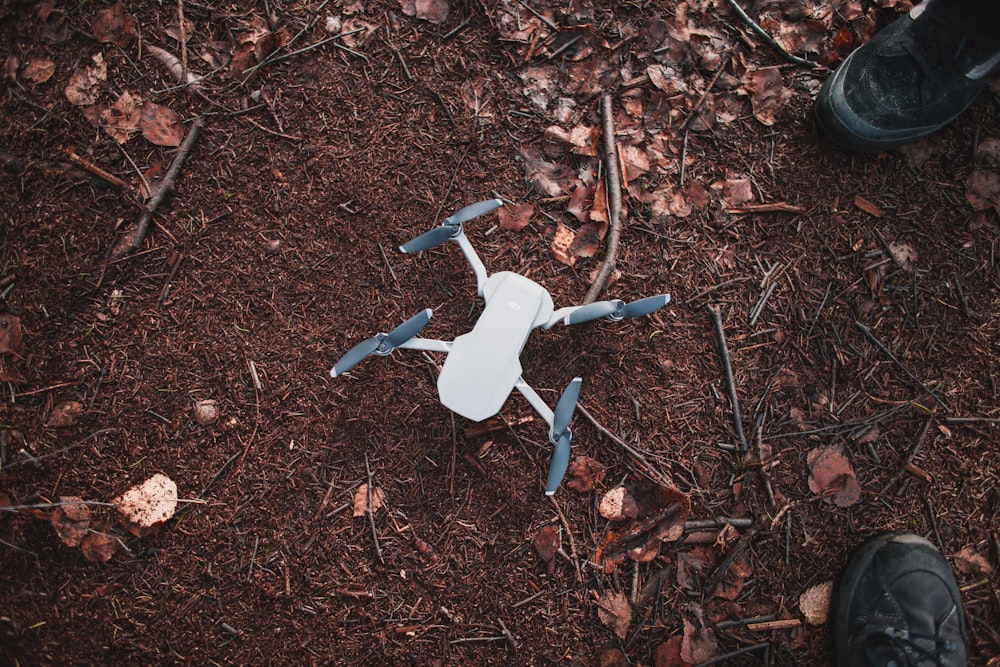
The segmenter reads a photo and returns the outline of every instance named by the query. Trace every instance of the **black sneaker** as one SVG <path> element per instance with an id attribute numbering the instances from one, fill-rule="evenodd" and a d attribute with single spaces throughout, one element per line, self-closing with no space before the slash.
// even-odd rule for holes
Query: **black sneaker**
<path id="1" fill-rule="evenodd" d="M 907 533 L 884 533 L 869 539 L 854 552 L 841 576 L 833 596 L 832 618 L 833 644 L 837 667 L 890 666 L 894 667 L 913 666 L 964 667 L 967 663 L 967 647 L 964 620 L 958 586 L 946 561 L 933 545 L 922 537 Z"/>
<path id="2" fill-rule="evenodd" d="M 825 83 L 816 99 L 815 110 L 820 126 L 834 143 L 845 149 L 858 152 L 879 152 L 927 136 L 948 124 L 964 111 L 987 86 L 991 76 L 1000 67 L 1000 17 L 996 0 L 927 0 L 879 32 L 871 40 L 850 54 Z"/>

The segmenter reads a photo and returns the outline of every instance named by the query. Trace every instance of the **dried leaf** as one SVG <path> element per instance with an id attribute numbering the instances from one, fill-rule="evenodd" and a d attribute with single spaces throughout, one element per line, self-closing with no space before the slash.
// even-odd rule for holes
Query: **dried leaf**
<path id="1" fill-rule="evenodd" d="M 561 546 L 561 541 L 558 529 L 556 526 L 550 523 L 542 527 L 535 536 L 534 542 L 534 546 L 539 555 L 546 564 L 551 566 L 553 558 Z"/>
<path id="2" fill-rule="evenodd" d="M 681 649 L 681 658 L 686 662 L 694 664 L 702 663 L 716 657 L 719 652 L 716 636 L 711 628 L 699 628 L 686 618 L 683 620 L 684 628 Z"/>
<path id="3" fill-rule="evenodd" d="M 567 206 L 567 211 L 582 222 L 589 222 L 590 218 L 590 214 L 589 210 L 593 205 L 593 198 L 594 190 L 580 182 L 572 191 Z"/>
<path id="4" fill-rule="evenodd" d="M 202 426 L 208 426 L 218 421 L 219 413 L 217 401 L 210 399 L 204 399 L 196 402 L 193 407 L 193 415 L 196 422 Z"/>
<path id="5" fill-rule="evenodd" d="M 51 59 L 43 57 L 32 57 L 26 63 L 21 73 L 23 79 L 34 84 L 39 84 L 49 80 L 56 70 L 56 63 Z"/>
<path id="6" fill-rule="evenodd" d="M 100 85 L 107 79 L 107 67 L 101 52 L 92 56 L 92 65 L 78 69 L 71 77 L 64 92 L 67 99 L 76 106 L 89 106 L 96 103 Z"/>
<path id="7" fill-rule="evenodd" d="M 503 207 L 498 210 L 498 223 L 501 229 L 512 231 L 519 231 L 526 227 L 535 213 L 536 209 L 535 205 L 530 203 Z"/>
<path id="8" fill-rule="evenodd" d="M 968 546 L 953 556 L 956 568 L 961 573 L 967 576 L 982 576 L 993 577 L 995 571 L 993 567 L 986 558 L 974 550 L 971 546 Z"/>
<path id="9" fill-rule="evenodd" d="M 571 184 L 575 179 L 573 175 L 567 167 L 529 156 L 524 156 L 526 180 L 539 193 L 548 196 L 558 196 L 564 194 L 568 191 Z"/>
<path id="10" fill-rule="evenodd" d="M 626 487 L 620 486 L 607 492 L 602 498 L 599 505 L 599 512 L 601 516 L 611 521 L 623 521 L 636 518 L 638 515 L 638 508 L 633 497 Z"/>
<path id="11" fill-rule="evenodd" d="M 353 517 L 359 517 L 367 515 L 369 502 L 368 484 L 366 483 L 358 487 L 354 497 L 353 506 Z M 380 487 L 375 487 L 371 495 L 371 510 L 373 514 L 377 513 L 384 505 L 385 493 Z"/>
<path id="12" fill-rule="evenodd" d="M 747 87 L 751 95 L 751 101 L 754 117 L 763 124 L 767 126 L 774 125 L 778 112 L 792 96 L 791 90 L 785 87 L 780 67 L 763 67 L 751 73 L 750 82 Z"/>
<path id="13" fill-rule="evenodd" d="M 708 571 L 714 561 L 712 557 L 713 552 L 704 547 L 695 547 L 692 551 L 677 553 L 677 563 L 676 580 L 678 585 L 683 591 L 696 592 L 702 588 L 703 579 L 702 574 Z"/>
<path id="14" fill-rule="evenodd" d="M 969 177 L 966 182 L 966 199 L 975 210 L 984 210 L 992 208 L 1000 210 L 1000 172 L 984 169 L 976 169 Z"/>
<path id="15" fill-rule="evenodd" d="M 577 456 L 570 464 L 565 485 L 579 493 L 587 493 L 603 482 L 607 470 L 606 466 L 596 460 L 586 456 Z"/>
<path id="16" fill-rule="evenodd" d="M 809 489 L 821 496 L 825 501 L 840 507 L 847 507 L 859 502 L 861 495 L 861 488 L 841 444 L 834 444 L 813 449 L 807 456 L 807 463 L 809 467 Z"/>
<path id="17" fill-rule="evenodd" d="M 834 584 L 832 580 L 812 586 L 799 597 L 799 607 L 805 617 L 807 623 L 811 625 L 820 625 L 825 624 L 828 618 Z"/>
<path id="18" fill-rule="evenodd" d="M 446 22 L 449 12 L 449 6 L 447 0 L 400 0 L 401 8 L 404 14 L 428 21 L 435 24 L 440 24 Z"/>
<path id="19" fill-rule="evenodd" d="M 559 222 L 552 243 L 552 250 L 555 257 L 558 261 L 569 266 L 573 266 L 577 258 L 568 252 L 571 246 L 575 237 L 575 233 L 563 224 Z"/>
<path id="20" fill-rule="evenodd" d="M 12 314 L 3 312 L 0 316 L 0 355 L 7 354 L 21 355 L 23 341 L 22 330 L 19 318 Z"/>
<path id="21" fill-rule="evenodd" d="M 917 252 L 909 243 L 901 242 L 890 242 L 888 249 L 890 254 L 894 262 L 901 268 L 910 272 L 913 268 L 913 263 L 917 260 L 918 256 Z"/>
<path id="22" fill-rule="evenodd" d="M 632 618 L 632 609 L 627 597 L 622 592 L 607 591 L 598 599 L 598 616 L 601 622 L 613 631 L 622 641 L 626 638 Z"/>
<path id="23" fill-rule="evenodd" d="M 103 130 L 119 144 L 123 144 L 138 132 L 140 117 L 140 109 L 136 100 L 128 91 L 124 91 L 112 106 L 102 112 L 101 117 L 104 122 Z"/>
<path id="24" fill-rule="evenodd" d="M 107 562 L 114 554 L 118 548 L 118 541 L 113 535 L 103 532 L 90 531 L 84 538 L 80 546 L 84 557 L 89 561 L 94 562 Z"/>
<path id="25" fill-rule="evenodd" d="M 55 407 L 46 422 L 46 426 L 50 428 L 58 428 L 70 426 L 76 423 L 79 418 L 84 412 L 84 406 L 80 402 L 71 400 L 62 402 Z"/>
<path id="26" fill-rule="evenodd" d="M 884 217 L 884 211 L 874 203 L 867 199 L 859 195 L 857 195 L 854 200 L 854 205 L 858 208 L 877 218 Z"/>
<path id="27" fill-rule="evenodd" d="M 72 547 L 79 546 L 89 531 L 90 521 L 90 509 L 80 497 L 61 496 L 59 500 L 59 505 L 51 512 L 50 521 L 53 528 L 65 545 Z"/>
<path id="28" fill-rule="evenodd" d="M 141 484 L 133 487 L 113 501 L 122 517 L 123 523 L 132 534 L 138 537 L 143 537 L 156 531 L 161 524 L 173 517 L 176 509 L 178 498 L 176 483 L 163 474 L 157 473 Z"/>
<path id="29" fill-rule="evenodd" d="M 136 38 L 137 34 L 135 21 L 124 9 L 120 1 L 109 8 L 99 11 L 91 26 L 91 32 L 101 43 L 113 43 L 121 47 L 125 47 Z"/>
<path id="30" fill-rule="evenodd" d="M 153 56 L 165 66 L 173 80 L 178 83 L 185 82 L 193 90 L 197 90 L 200 77 L 194 73 L 188 68 L 186 72 L 182 61 L 178 57 L 166 50 L 151 44 L 145 47 L 147 52 Z"/>
<path id="31" fill-rule="evenodd" d="M 723 206 L 727 208 L 735 207 L 754 200 L 751 180 L 746 177 L 733 177 L 727 179 L 723 186 Z"/>
<path id="32" fill-rule="evenodd" d="M 573 241 L 569 249 L 569 253 L 575 257 L 589 258 L 595 256 L 600 248 L 604 237 L 608 229 L 608 224 L 604 222 L 593 221 L 586 224 L 579 230 L 575 233 Z"/>
<path id="33" fill-rule="evenodd" d="M 178 146 L 184 138 L 185 130 L 181 117 L 171 109 L 152 102 L 147 102 L 142 106 L 140 118 L 140 127 L 145 138 L 153 144 L 163 146 Z"/>

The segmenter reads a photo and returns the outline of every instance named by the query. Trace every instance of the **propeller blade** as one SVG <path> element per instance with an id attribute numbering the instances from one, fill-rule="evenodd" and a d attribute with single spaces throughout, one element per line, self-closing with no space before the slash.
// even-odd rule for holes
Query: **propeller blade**
<path id="1" fill-rule="evenodd" d="M 574 413 L 580 391 L 582 380 L 580 377 L 576 377 L 570 383 L 564 391 L 558 402 L 553 415 L 552 436 L 554 440 L 561 439 L 565 433 Z"/>
<path id="2" fill-rule="evenodd" d="M 490 199 L 469 205 L 460 209 L 450 216 L 444 222 L 445 225 L 458 225 L 489 212 L 503 205 L 503 201 L 499 199 Z"/>
<path id="3" fill-rule="evenodd" d="M 376 351 L 382 342 L 382 338 L 377 336 L 363 341 L 352 348 L 344 355 L 341 358 L 330 371 L 330 377 L 335 378 L 348 371 L 358 364 L 371 354 Z"/>
<path id="4" fill-rule="evenodd" d="M 554 495 L 567 471 L 570 459 L 571 449 L 571 435 L 567 432 L 564 436 L 560 438 L 554 450 L 547 479 L 545 493 L 548 497 Z"/>
<path id="5" fill-rule="evenodd" d="M 406 253 L 412 253 L 430 249 L 444 243 L 457 234 L 460 230 L 457 226 L 449 225 L 445 225 L 433 229 L 424 233 L 399 247 L 400 251 Z"/>
<path id="6" fill-rule="evenodd" d="M 388 353 L 393 349 L 413 338 L 427 323 L 430 320 L 433 313 L 432 309 L 427 308 L 417 314 L 398 326 L 389 333 L 384 339 L 381 346 L 384 353 Z"/>
<path id="7" fill-rule="evenodd" d="M 621 308 L 616 315 L 621 318 L 631 318 L 644 316 L 650 314 L 669 303 L 670 299 L 669 295 L 665 294 L 645 298 L 630 303 Z"/>
<path id="8" fill-rule="evenodd" d="M 566 316 L 564 324 L 569 325 L 578 324 L 603 318 L 613 314 L 624 306 L 624 302 L 617 300 L 611 301 L 604 301 L 588 304 L 581 307 Z"/>

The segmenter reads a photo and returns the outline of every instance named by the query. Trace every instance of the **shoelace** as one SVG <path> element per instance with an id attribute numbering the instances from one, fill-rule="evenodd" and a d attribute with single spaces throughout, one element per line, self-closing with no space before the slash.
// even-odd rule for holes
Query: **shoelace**
<path id="1" fill-rule="evenodd" d="M 880 634 L 870 638 L 876 644 L 889 644 L 900 659 L 899 667 L 922 667 L 929 664 L 943 667 L 943 659 L 956 651 L 957 647 L 953 641 L 943 639 L 935 635 L 925 635 L 917 633 L 911 633 L 904 629 L 899 629 L 887 627 Z M 933 642 L 935 649 L 931 651 L 916 643 L 917 640 L 929 641 Z"/>
<path id="2" fill-rule="evenodd" d="M 946 9 L 937 7 L 927 9 L 926 18 L 935 28 L 917 32 L 912 40 L 904 43 L 904 47 L 913 59 L 925 77 L 933 81 L 939 81 L 941 77 L 953 77 L 957 71 L 963 75 L 976 66 L 996 58 L 998 51 L 997 38 L 988 27 L 984 27 L 981 21 L 960 2 L 950 2 Z"/>

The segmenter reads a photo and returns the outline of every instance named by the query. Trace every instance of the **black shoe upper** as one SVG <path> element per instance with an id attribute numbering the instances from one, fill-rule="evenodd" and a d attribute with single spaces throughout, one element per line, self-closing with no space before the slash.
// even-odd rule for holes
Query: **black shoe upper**
<path id="1" fill-rule="evenodd" d="M 834 142 L 847 149 L 868 152 L 885 150 L 930 134 L 954 120 L 988 86 L 990 75 L 1000 67 L 1000 22 L 968 0 L 928 0 L 905 16 L 890 24 L 847 58 L 824 85 L 816 101 L 816 114 L 822 128 Z"/>
<path id="2" fill-rule="evenodd" d="M 967 644 L 959 590 L 946 561 L 932 545 L 921 537 L 904 533 L 892 533 L 875 536 L 855 552 L 843 573 L 834 596 L 833 631 L 834 650 L 838 666 L 866 667 L 870 666 L 961 667 L 967 664 Z"/>

